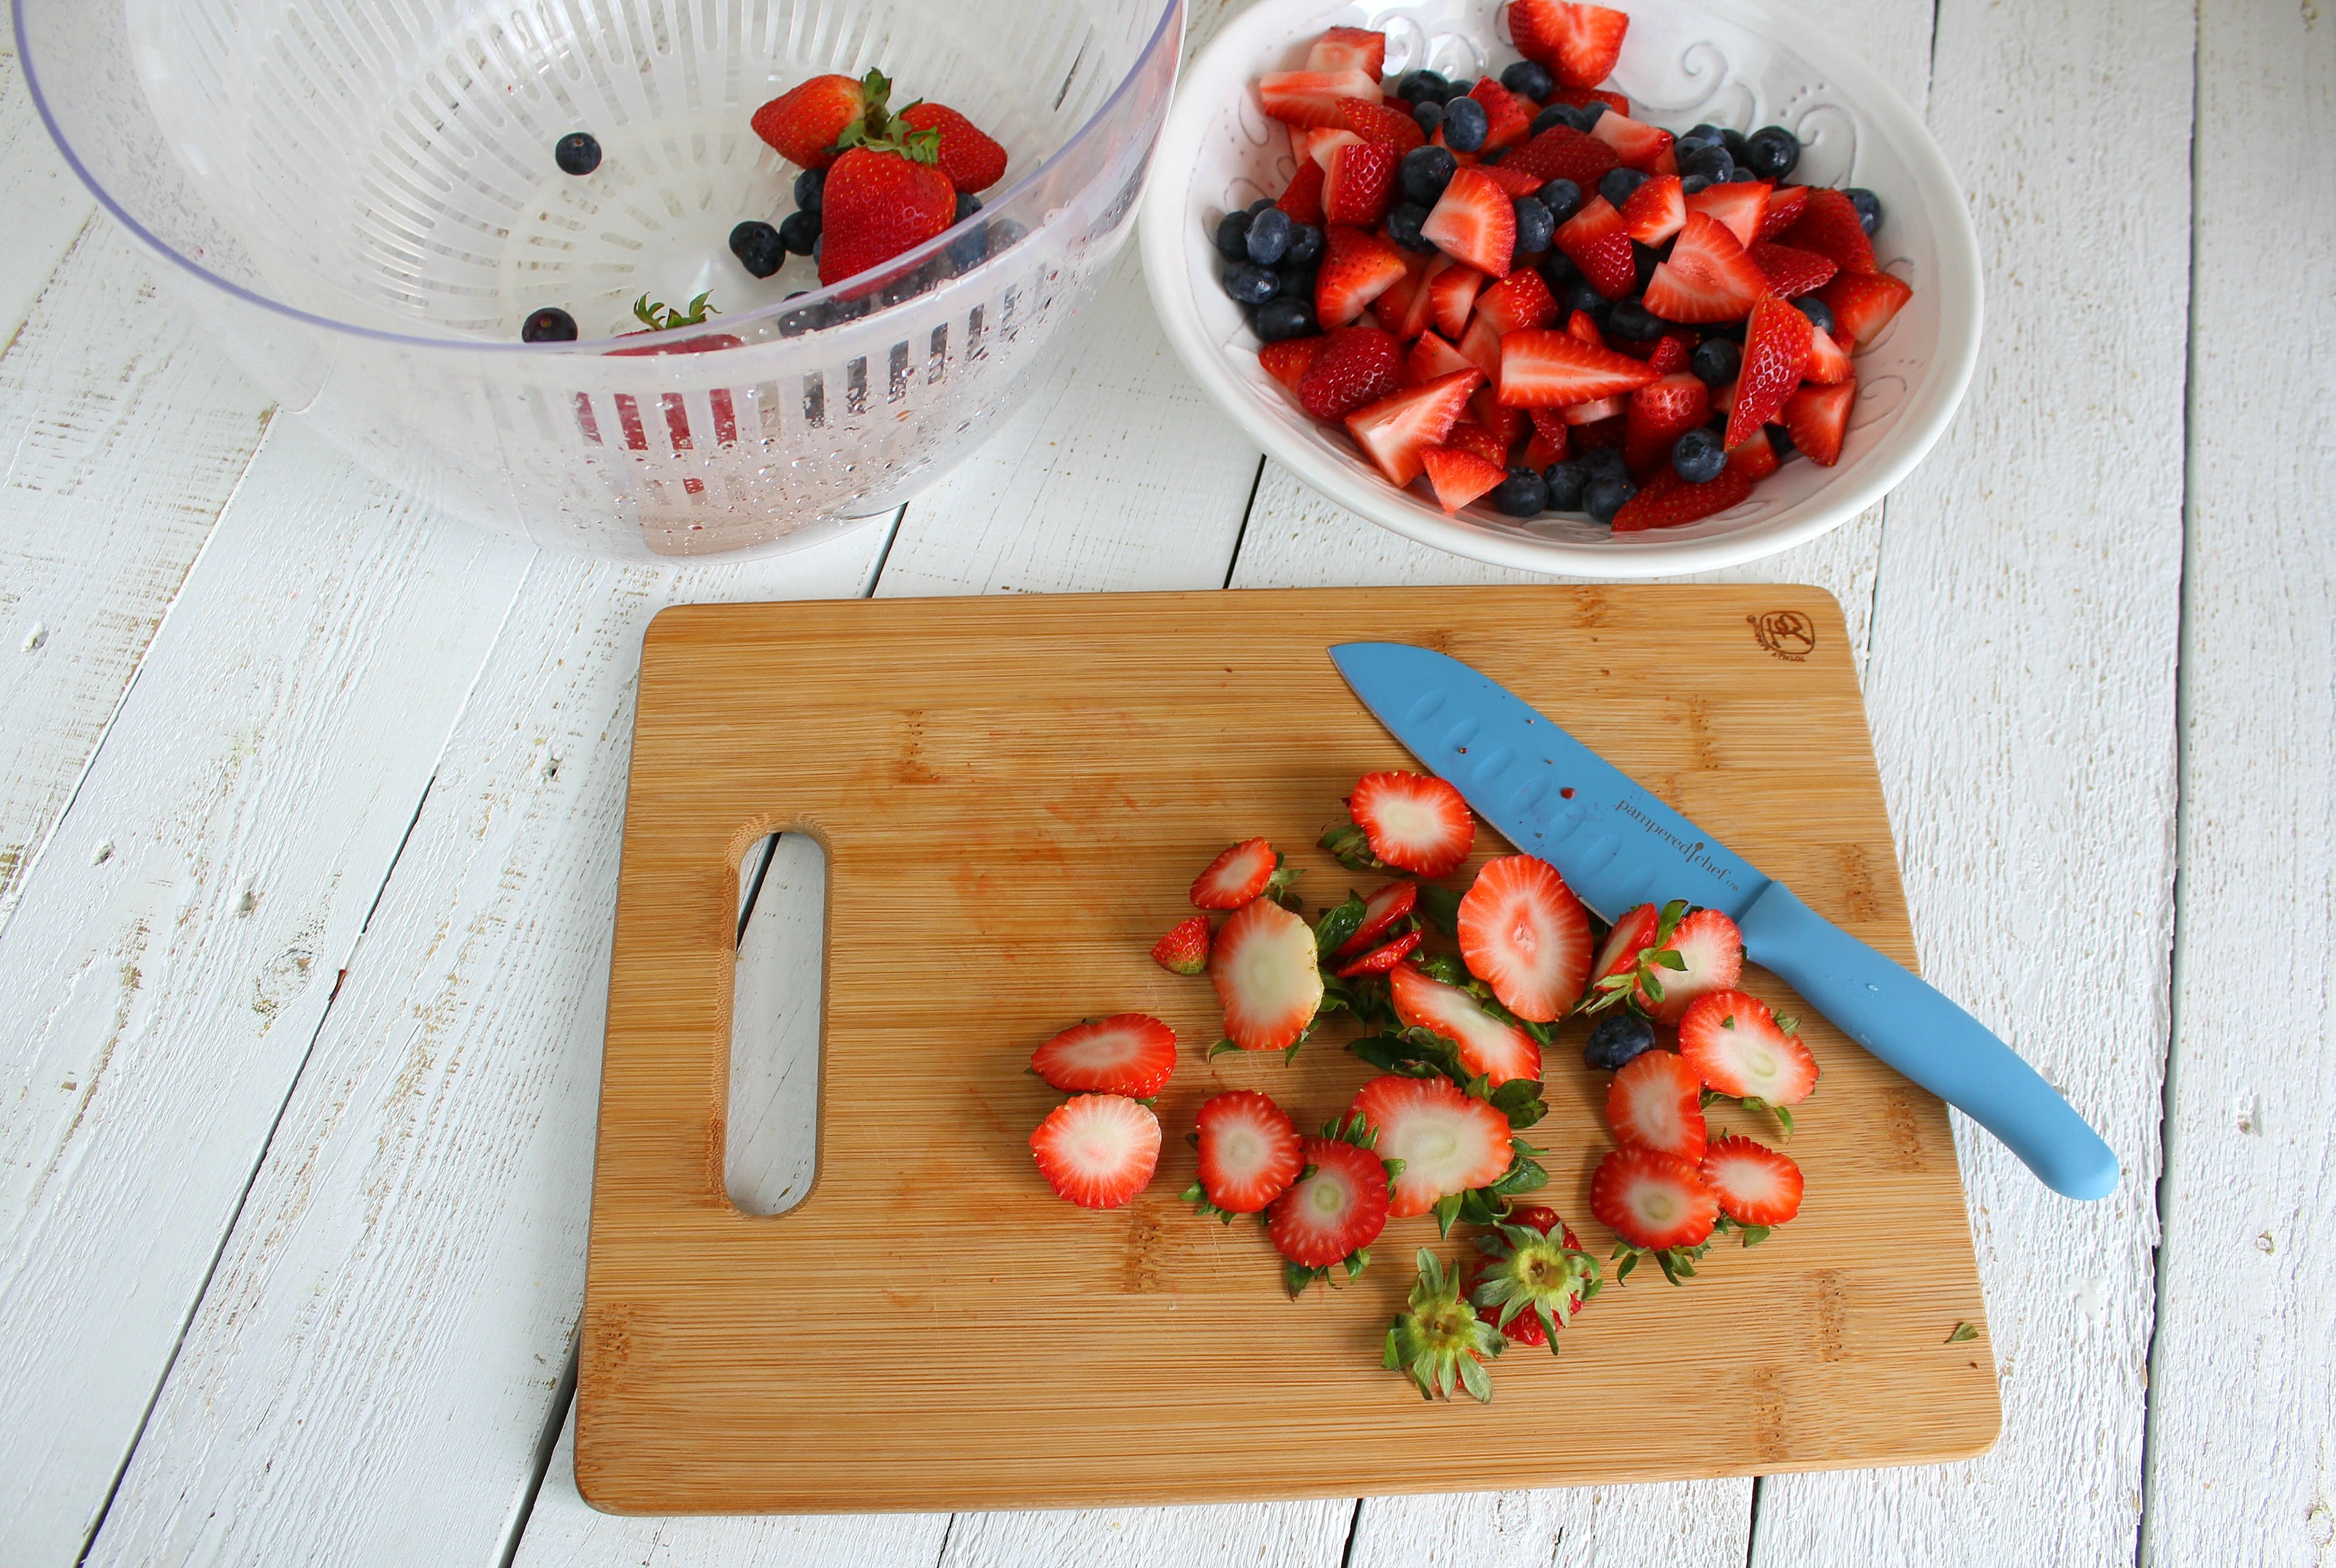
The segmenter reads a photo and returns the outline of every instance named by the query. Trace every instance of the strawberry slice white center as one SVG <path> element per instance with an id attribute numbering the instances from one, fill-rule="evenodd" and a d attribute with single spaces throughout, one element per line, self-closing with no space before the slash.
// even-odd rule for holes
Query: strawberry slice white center
<path id="1" fill-rule="evenodd" d="M 1323 998 L 1323 980 L 1317 962 L 1314 934 L 1303 920 L 1267 900 L 1258 900 L 1241 908 L 1219 933 L 1211 962 L 1212 978 L 1224 1008 L 1227 1034 L 1244 1050 L 1282 1049 L 1295 1042 L 1312 1018 Z"/>
<path id="2" fill-rule="evenodd" d="M 1484 1074 L 1494 1087 L 1514 1078 L 1538 1078 L 1541 1069 L 1540 1048 L 1529 1035 L 1489 1015 L 1470 994 L 1429 978 L 1411 964 L 1398 964 L 1389 974 L 1392 1002 L 1400 1021 L 1408 1027 L 1423 1027 L 1454 1042 L 1462 1062 L 1470 1072 Z"/>

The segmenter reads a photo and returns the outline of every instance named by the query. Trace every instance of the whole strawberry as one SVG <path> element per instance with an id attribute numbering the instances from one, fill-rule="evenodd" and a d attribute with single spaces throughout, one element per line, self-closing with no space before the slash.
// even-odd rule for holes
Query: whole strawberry
<path id="1" fill-rule="evenodd" d="M 896 118 L 912 131 L 935 132 L 939 139 L 938 163 L 959 193 L 977 193 L 996 183 L 1004 174 L 1008 160 L 1005 149 L 961 113 L 942 104 L 919 102 L 900 112 Z"/>
<path id="2" fill-rule="evenodd" d="M 818 270 L 822 284 L 831 284 L 873 268 L 942 232 L 955 220 L 956 189 L 935 162 L 935 139 L 930 132 L 917 132 L 903 144 L 855 145 L 845 151 L 829 170 L 822 197 L 822 238 Z"/>
<path id="3" fill-rule="evenodd" d="M 863 80 L 833 73 L 814 77 L 761 106 L 751 118 L 753 130 L 784 158 L 806 169 L 824 169 L 835 161 L 841 151 L 838 144 L 847 128 L 862 118 L 871 102 L 881 108 L 889 93 L 890 83 L 878 72 L 871 70 Z"/>

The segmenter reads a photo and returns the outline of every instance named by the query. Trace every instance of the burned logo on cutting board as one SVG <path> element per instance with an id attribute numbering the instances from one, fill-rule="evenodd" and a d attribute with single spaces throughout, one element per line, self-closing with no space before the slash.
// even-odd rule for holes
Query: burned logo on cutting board
<path id="1" fill-rule="evenodd" d="M 1747 619 L 1761 647 L 1777 658 L 1796 662 L 1805 660 L 1815 647 L 1815 628 L 1810 618 L 1799 610 L 1785 609 L 1747 616 Z"/>

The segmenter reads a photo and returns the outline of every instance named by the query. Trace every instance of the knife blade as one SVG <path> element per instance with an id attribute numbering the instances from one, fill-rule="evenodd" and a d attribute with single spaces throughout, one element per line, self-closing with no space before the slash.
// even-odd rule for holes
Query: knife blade
<path id="1" fill-rule="evenodd" d="M 1329 655 L 1357 696 L 1421 764 L 1455 786 L 1473 808 L 1520 850 L 1549 861 L 1590 909 L 1610 921 L 1634 905 L 1680 898 L 1726 912 L 1743 932 L 1748 959 L 1770 970 L 1876 1057 L 1974 1118 L 2057 1193 L 2092 1201 L 2116 1188 L 2118 1162 L 2101 1138 L 2024 1059 L 1950 999 L 1893 960 L 1818 916 L 1792 893 L 1491 678 L 1445 654 L 1398 643 L 1359 642 L 1331 647 Z"/>

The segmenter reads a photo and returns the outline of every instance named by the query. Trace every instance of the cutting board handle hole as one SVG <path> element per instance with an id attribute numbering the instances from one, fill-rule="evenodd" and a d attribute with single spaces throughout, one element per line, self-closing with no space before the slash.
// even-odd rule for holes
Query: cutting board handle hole
<path id="1" fill-rule="evenodd" d="M 827 872 L 826 853 L 816 839 L 803 832 L 770 835 L 748 849 L 740 866 L 740 911 L 724 1162 L 726 1193 L 739 1210 L 760 1216 L 784 1213 L 803 1200 L 815 1177 Z"/>

